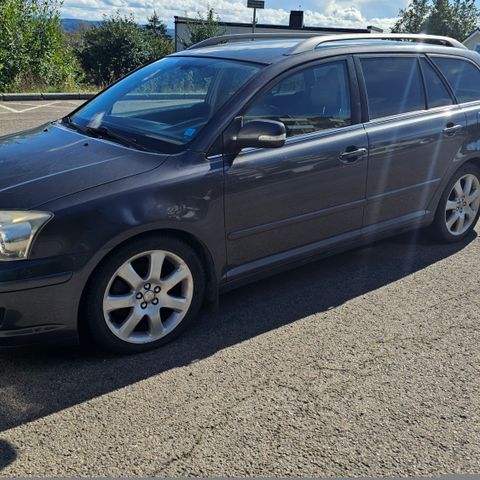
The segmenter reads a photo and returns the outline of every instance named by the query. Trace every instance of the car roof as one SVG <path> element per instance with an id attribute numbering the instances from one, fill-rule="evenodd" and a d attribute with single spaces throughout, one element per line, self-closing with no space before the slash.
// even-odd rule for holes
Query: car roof
<path id="1" fill-rule="evenodd" d="M 469 57 L 478 62 L 480 57 L 477 53 L 466 49 L 428 43 L 411 41 L 403 41 L 374 38 L 370 40 L 366 38 L 333 40 L 322 43 L 308 51 L 292 54 L 292 52 L 299 48 L 304 40 L 300 38 L 285 38 L 287 39 L 252 40 L 218 44 L 204 47 L 185 50 L 173 54 L 173 56 L 190 56 L 209 57 L 252 62 L 268 65 L 293 57 L 298 58 L 299 62 L 304 56 L 320 58 L 335 55 L 371 53 L 431 53 L 457 55 Z"/>

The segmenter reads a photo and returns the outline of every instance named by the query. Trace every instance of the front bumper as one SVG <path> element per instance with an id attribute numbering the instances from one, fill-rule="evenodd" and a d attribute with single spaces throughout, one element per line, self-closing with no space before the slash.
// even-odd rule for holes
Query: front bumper
<path id="1" fill-rule="evenodd" d="M 80 296 L 83 288 L 75 278 L 73 271 L 74 262 L 72 258 L 47 259 L 0 263 L 0 346 L 15 346 L 54 341 L 65 341 L 77 338 L 77 319 Z"/>

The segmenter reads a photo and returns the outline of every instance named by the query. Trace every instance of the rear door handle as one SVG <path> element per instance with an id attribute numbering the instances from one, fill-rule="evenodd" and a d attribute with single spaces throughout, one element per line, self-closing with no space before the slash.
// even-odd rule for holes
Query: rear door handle
<path id="1" fill-rule="evenodd" d="M 447 136 L 453 136 L 461 130 L 463 129 L 463 125 L 448 124 L 446 128 L 443 131 L 443 133 Z"/>
<path id="2" fill-rule="evenodd" d="M 340 160 L 344 163 L 353 163 L 357 161 L 365 155 L 366 155 L 368 151 L 366 148 L 362 148 L 350 147 L 352 148 L 348 148 L 345 152 L 340 155 Z"/>

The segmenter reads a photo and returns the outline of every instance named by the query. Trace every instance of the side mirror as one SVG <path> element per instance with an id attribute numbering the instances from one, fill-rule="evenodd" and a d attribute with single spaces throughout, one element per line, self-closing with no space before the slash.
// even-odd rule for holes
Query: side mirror
<path id="1" fill-rule="evenodd" d="M 284 124 L 278 121 L 266 120 L 252 120 L 242 124 L 237 135 L 233 138 L 233 142 L 237 150 L 249 147 L 262 148 L 276 148 L 281 147 L 285 144 L 286 138 L 286 129 Z"/>

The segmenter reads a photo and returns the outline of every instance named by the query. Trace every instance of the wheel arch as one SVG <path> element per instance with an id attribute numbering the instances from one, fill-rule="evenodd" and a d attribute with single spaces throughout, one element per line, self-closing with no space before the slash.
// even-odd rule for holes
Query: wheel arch
<path id="1" fill-rule="evenodd" d="M 471 164 L 480 169 L 480 157 L 474 157 L 466 160 L 460 164 L 455 165 L 455 168 L 451 168 L 448 172 L 442 179 L 438 188 L 434 195 L 429 204 L 428 209 L 434 215 L 435 215 L 439 206 L 440 200 L 445 189 L 454 176 L 460 169 L 465 167 L 466 165 Z M 433 222 L 433 215 L 432 220 Z"/>
<path id="2" fill-rule="evenodd" d="M 215 271 L 215 266 L 212 255 L 207 246 L 191 233 L 181 230 L 166 228 L 161 228 L 132 235 L 118 243 L 99 260 L 89 273 L 81 294 L 78 306 L 77 319 L 78 328 L 81 338 L 86 322 L 82 321 L 85 295 L 89 285 L 93 277 L 100 267 L 120 249 L 127 244 L 138 239 L 151 237 L 166 236 L 178 239 L 183 241 L 193 248 L 205 269 L 206 277 L 206 281 L 205 300 L 212 305 L 216 306 L 218 302 L 219 291 L 218 282 Z"/>

